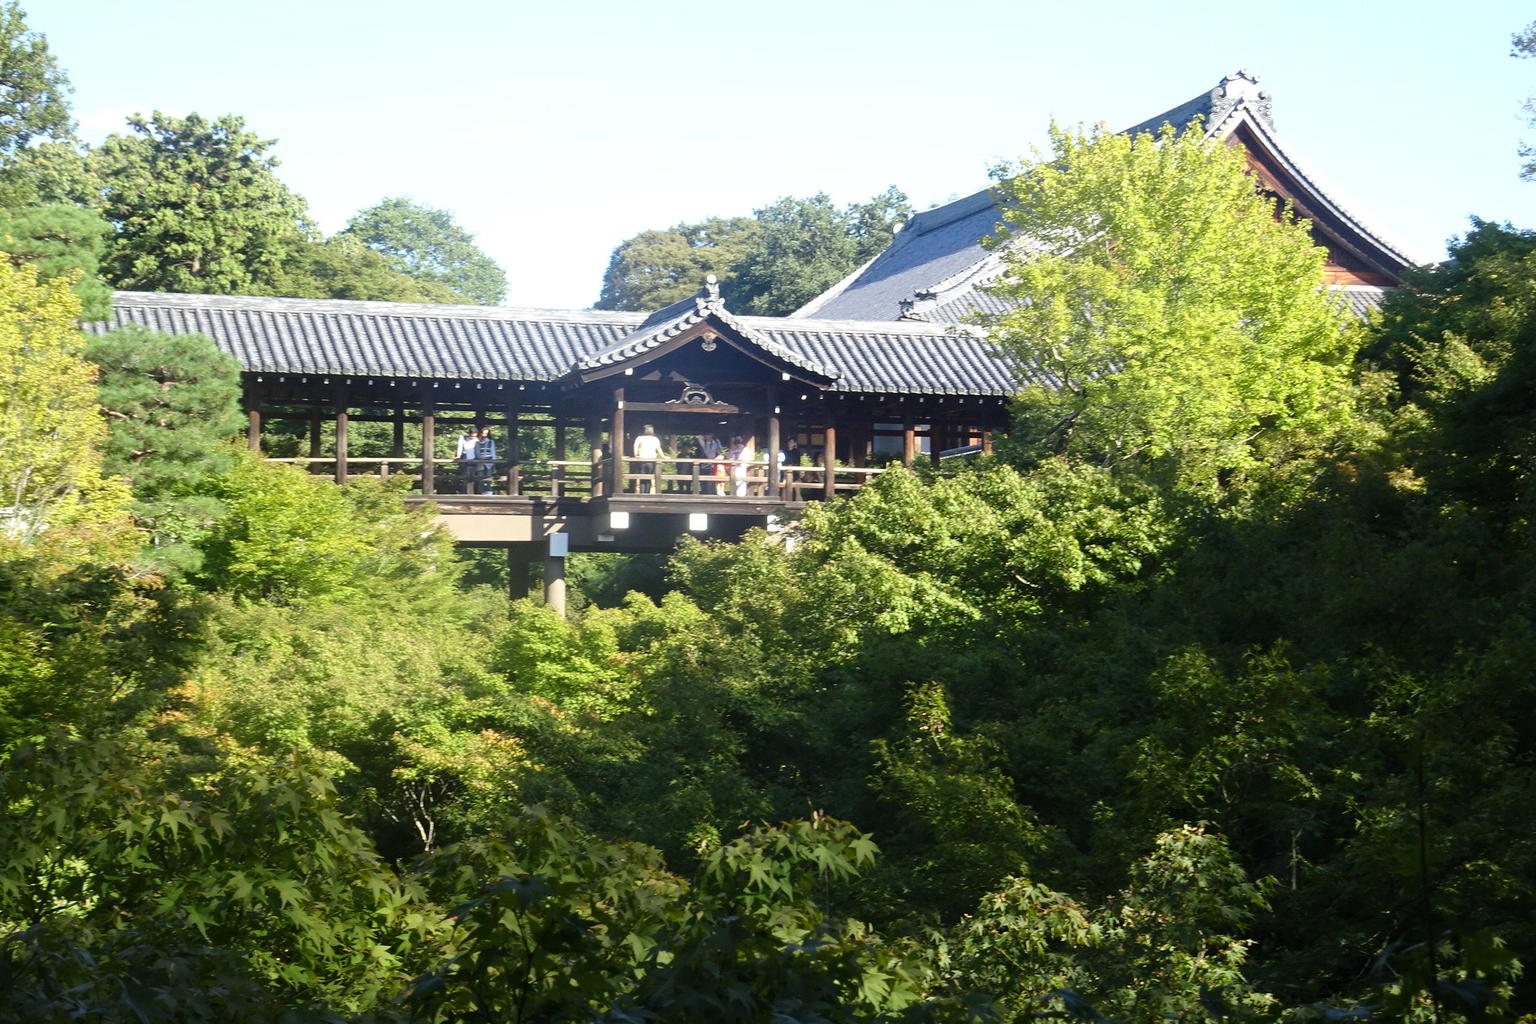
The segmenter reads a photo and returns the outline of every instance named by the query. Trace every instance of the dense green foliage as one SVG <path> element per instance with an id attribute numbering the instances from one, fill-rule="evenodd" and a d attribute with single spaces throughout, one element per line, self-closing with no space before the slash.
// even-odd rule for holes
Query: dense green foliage
<path id="1" fill-rule="evenodd" d="M 74 127 L 66 99 L 69 89 L 68 80 L 51 53 L 44 37 L 27 29 L 24 12 L 14 0 L 0 5 L 0 154 L 0 164 L 9 164 L 20 150 L 36 138 L 68 139 Z"/>
<path id="2" fill-rule="evenodd" d="M 386 199 L 352 217 L 342 235 L 353 237 L 384 257 L 390 267 L 417 282 L 422 287 L 447 289 L 454 297 L 481 305 L 498 305 L 506 296 L 505 272 L 475 244 L 472 235 L 456 223 L 451 213 L 397 197 Z"/>
<path id="3" fill-rule="evenodd" d="M 167 335 L 131 324 L 89 340 L 84 356 L 98 368 L 99 401 L 109 427 L 103 450 L 105 471 L 130 483 L 134 494 L 132 510 L 144 535 L 149 563 L 161 568 L 195 569 L 201 557 L 198 545 L 225 510 L 213 493 L 213 480 L 230 468 L 229 439 L 244 422 L 239 412 L 239 366 L 233 358 L 219 351 L 210 337 L 199 335 Z"/>
<path id="4" fill-rule="evenodd" d="M 211 121 L 195 113 L 182 118 L 156 113 L 150 117 L 134 116 L 127 122 L 132 134 L 110 136 L 91 158 L 103 190 L 102 211 L 117 229 L 105 262 L 109 278 L 124 289 L 245 295 L 271 289 L 283 265 L 304 242 L 310 230 L 303 201 L 287 189 L 273 172 L 277 162 L 269 153 L 272 142 L 249 131 L 240 117 L 228 116 Z"/>
<path id="5" fill-rule="evenodd" d="M 815 297 L 884 249 L 894 235 L 894 226 L 912 212 L 905 195 L 893 187 L 867 201 L 838 209 L 825 193 L 805 198 L 785 197 L 755 211 L 753 218 L 712 219 L 696 224 L 681 224 L 667 230 L 642 232 L 620 244 L 612 254 L 597 309 L 654 310 L 696 292 L 706 273 L 716 273 L 729 307 L 741 314 L 786 315 Z"/>
<path id="6" fill-rule="evenodd" d="M 695 294 L 708 274 L 714 273 L 719 280 L 729 280 L 735 268 L 758 241 L 763 228 L 755 218 L 713 218 L 694 224 L 683 223 L 664 230 L 646 230 L 626 240 L 614 249 L 604 276 L 602 291 L 595 308 L 608 310 L 653 311 Z"/>
<path id="7" fill-rule="evenodd" d="M 1011 173 L 998 187 L 1005 198 L 1004 275 L 993 289 L 1015 304 L 993 324 L 995 337 L 1027 383 L 1018 400 L 1016 437 L 1038 450 L 1112 465 L 1132 459 L 1165 466 L 1182 487 L 1200 489 L 1287 457 L 1298 443 L 1325 443 L 1350 425 L 1354 403 L 1349 375 L 1352 340 L 1346 312 L 1322 285 L 1323 251 L 1311 241 L 1306 224 L 1274 211 L 1273 201 L 1254 189 L 1240 149 L 1208 142 L 1200 132 L 1165 129 L 1159 136 L 1053 130 L 1054 152 Z"/>
<path id="8" fill-rule="evenodd" d="M 34 541 L 56 529 L 104 526 L 116 517 L 126 494 L 118 484 L 102 475 L 99 443 L 106 430 L 96 405 L 95 370 L 83 357 L 84 340 L 75 329 L 80 307 L 65 278 L 40 283 L 33 268 L 0 264 L 0 537 Z"/>
<path id="9" fill-rule="evenodd" d="M 0 252 L 4 252 L 14 265 L 32 265 L 42 281 L 67 276 L 80 303 L 82 320 L 101 320 L 107 317 L 110 307 L 110 291 L 100 275 L 100 262 L 111 226 L 93 211 L 65 203 L 53 203 L 47 205 L 0 209 Z"/>
<path id="10" fill-rule="evenodd" d="M 1011 256 L 1004 288 L 1030 303 L 1002 321 L 1000 338 L 1023 366 L 1047 366 L 1064 387 L 1024 389 L 1015 437 L 973 464 L 889 471 L 855 496 L 809 507 L 794 528 L 725 545 L 685 541 L 668 560 L 573 559 L 572 618 L 481 586 L 432 518 L 376 477 L 339 486 L 224 443 L 238 424 L 235 367 L 205 339 L 131 330 L 84 340 L 69 265 L 89 272 L 92 231 L 80 209 L 154 165 L 170 202 L 188 183 L 174 169 L 239 164 L 232 190 L 190 219 L 219 223 L 242 192 L 271 201 L 250 242 L 162 237 L 115 216 L 115 251 L 186 284 L 379 298 L 493 297 L 368 250 L 354 232 L 319 243 L 239 119 L 146 122 L 90 160 L 121 173 L 103 194 L 66 140 L 44 97 L 32 133 L 7 150 L 2 210 L 15 255 L 0 268 L 0 1018 L 34 1021 L 617 1022 L 1474 1021 L 1530 1019 L 1536 996 L 1518 955 L 1536 947 L 1536 681 L 1536 543 L 1536 234 L 1476 221 L 1442 266 L 1415 273 L 1367 330 L 1347 327 L 1327 301 L 1306 236 L 1252 191 L 1233 156 L 1194 139 L 1058 135 L 1059 152 L 1010 183 L 1013 226 L 1040 244 Z M 730 265 L 740 309 L 782 309 L 879 240 L 902 201 L 890 195 L 841 212 L 821 197 L 777 203 L 749 223 L 639 241 L 625 255 L 632 301 L 659 301 L 744 235 L 752 249 Z M 56 93 L 64 81 L 10 4 L 0 11 L 1 65 L 27 55 Z"/>

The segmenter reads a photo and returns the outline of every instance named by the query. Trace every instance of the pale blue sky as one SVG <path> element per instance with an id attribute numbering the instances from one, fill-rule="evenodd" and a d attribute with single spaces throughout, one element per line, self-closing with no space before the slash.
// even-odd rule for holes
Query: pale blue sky
<path id="1" fill-rule="evenodd" d="M 612 246 L 639 230 L 717 215 L 745 214 L 781 195 L 826 191 L 840 203 L 864 199 L 895 183 L 922 209 L 986 186 L 988 167 L 1041 145 L 1049 119 L 1126 127 L 1210 89 L 1224 74 L 1245 66 L 1272 92 L 1280 137 L 1373 227 L 1421 258 L 1436 259 L 1471 214 L 1536 228 L 1536 185 L 1518 181 L 1518 144 L 1536 136 L 1523 122 L 1519 104 L 1536 90 L 1536 62 L 1509 58 L 1509 35 L 1536 17 L 1536 10 L 1512 0 L 1424 4 L 1303 0 L 1286 4 L 972 2 L 964 4 L 791 0 L 760 6 L 668 0 L 572 4 L 375 0 L 269 0 L 259 5 L 200 0 L 22 0 L 32 28 L 44 33 L 72 80 L 83 134 L 97 141 L 134 110 L 242 114 L 254 131 L 276 140 L 281 173 L 328 233 L 384 196 L 401 195 L 452 210 L 508 272 L 510 305 L 577 308 L 595 301 Z"/>

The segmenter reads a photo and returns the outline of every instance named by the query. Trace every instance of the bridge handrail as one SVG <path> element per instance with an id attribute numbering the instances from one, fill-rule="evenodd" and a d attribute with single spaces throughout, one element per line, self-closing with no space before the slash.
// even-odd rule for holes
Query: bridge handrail
<path id="1" fill-rule="evenodd" d="M 476 492 L 531 497 L 598 496 L 607 492 L 612 480 L 613 457 L 595 459 L 433 460 L 434 494 L 447 495 Z M 771 461 L 762 459 L 730 460 L 725 458 L 663 457 L 653 459 L 619 456 L 626 468 L 626 493 L 640 492 L 640 481 L 647 481 L 659 496 L 699 495 L 764 497 L 769 490 Z M 421 494 L 421 471 L 426 461 L 420 456 L 348 456 L 344 461 L 348 475 L 405 476 L 413 481 L 413 490 Z M 825 465 L 782 465 L 778 467 L 779 495 L 793 502 L 827 494 Z M 877 467 L 834 466 L 831 493 L 854 493 L 885 470 Z M 339 467 L 336 456 L 273 456 L 263 461 L 301 466 L 312 471 L 316 466 Z M 648 462 L 657 466 L 651 474 L 639 474 L 630 467 Z M 353 474 L 353 468 L 369 470 Z"/>

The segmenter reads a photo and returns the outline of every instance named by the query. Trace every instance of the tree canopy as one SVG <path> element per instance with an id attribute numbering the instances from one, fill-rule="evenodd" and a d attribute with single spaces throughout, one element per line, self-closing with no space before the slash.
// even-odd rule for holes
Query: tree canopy
<path id="1" fill-rule="evenodd" d="M 1512 38 L 1512 55 L 1518 58 L 1527 58 L 1536 57 L 1536 21 L 1523 30 L 1514 34 Z M 1521 145 L 1520 154 L 1527 159 L 1522 167 L 1521 176 L 1527 180 L 1536 179 L 1536 149 L 1529 145 Z M 1526 99 L 1524 108 L 1530 124 L 1536 124 L 1536 97 Z"/>
<path id="2" fill-rule="evenodd" d="M 1007 230 L 1002 250 L 1006 271 L 994 289 L 1014 304 L 990 323 L 996 343 L 1017 369 L 1021 386 L 1015 436 L 1038 450 L 1113 465 L 1135 458 L 1159 462 L 1196 489 L 1264 464 L 1276 446 L 1334 435 L 1352 418 L 1350 319 L 1323 285 L 1323 252 L 1310 239 L 1307 226 L 1254 187 L 1238 149 L 1206 140 L 1199 130 L 1129 135 L 1056 129 L 1051 154 L 1008 172 L 998 186 Z"/>
<path id="3" fill-rule="evenodd" d="M 122 516 L 126 493 L 120 483 L 104 476 L 99 445 L 106 431 L 96 403 L 95 370 L 83 357 L 84 340 L 76 328 L 80 306 L 65 277 L 39 283 L 34 269 L 0 264 L 0 518 L 0 536 L 31 543 L 54 529 L 99 528 Z"/>
<path id="4" fill-rule="evenodd" d="M 423 289 L 445 289 L 475 304 L 496 305 L 506 296 L 505 272 L 475 244 L 473 235 L 457 224 L 450 212 L 396 197 L 387 199 L 353 216 L 342 234 L 359 240 L 370 249 L 382 255 L 392 268 L 417 282 Z"/>
<path id="5" fill-rule="evenodd" d="M 276 177 L 270 141 L 248 131 L 242 118 L 230 115 L 211 121 L 195 113 L 181 119 L 157 112 L 148 118 L 136 115 L 127 122 L 132 134 L 110 136 L 91 157 L 103 191 L 102 211 L 116 229 L 104 262 L 108 278 L 124 289 L 223 294 L 271 294 L 283 268 L 312 232 L 304 202 Z"/>
<path id="6" fill-rule="evenodd" d="M 69 139 L 75 126 L 67 102 L 69 86 L 66 74 L 60 69 L 43 36 L 27 29 L 23 10 L 15 0 L 7 0 L 0 8 L 0 167 L 13 160 L 17 152 L 37 138 Z"/>
<path id="7" fill-rule="evenodd" d="M 785 197 L 755 211 L 752 218 L 714 218 L 695 224 L 679 224 L 665 231 L 645 231 L 621 243 L 612 253 L 598 306 L 604 309 L 653 310 L 694 293 L 707 273 L 716 273 L 729 306 L 737 312 L 764 315 L 786 315 L 827 289 L 883 249 L 894 235 L 894 225 L 912 212 L 905 195 L 893 187 L 866 202 L 838 208 L 825 193 L 805 198 Z"/>
<path id="8" fill-rule="evenodd" d="M 596 308 L 610 310 L 653 311 L 696 293 L 705 277 L 712 272 L 722 281 L 729 281 L 734 269 L 759 240 L 763 229 L 760 222 L 752 218 L 713 218 L 694 224 L 683 223 L 664 230 L 647 230 L 624 241 L 612 253 Z"/>

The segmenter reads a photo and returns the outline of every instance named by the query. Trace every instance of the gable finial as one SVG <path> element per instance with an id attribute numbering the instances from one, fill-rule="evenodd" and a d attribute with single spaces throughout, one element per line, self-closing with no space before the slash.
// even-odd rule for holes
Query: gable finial
<path id="1" fill-rule="evenodd" d="M 705 275 L 702 292 L 702 297 L 712 301 L 721 299 L 721 294 L 717 276 L 713 272 Z"/>
<path id="2" fill-rule="evenodd" d="M 1246 67 L 1226 75 L 1210 93 L 1210 114 L 1206 124 L 1208 130 L 1220 124 L 1240 103 L 1248 108 L 1269 128 L 1273 128 L 1270 92 L 1259 88 L 1259 76 L 1251 73 Z"/>

